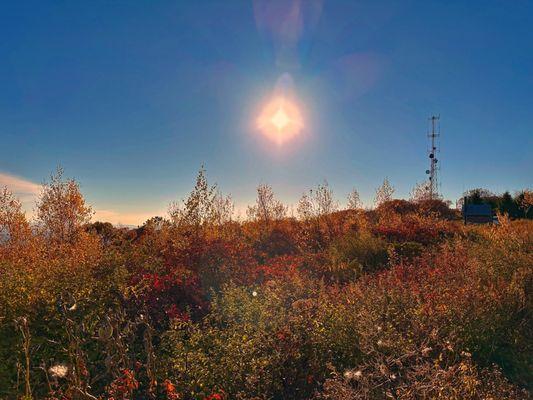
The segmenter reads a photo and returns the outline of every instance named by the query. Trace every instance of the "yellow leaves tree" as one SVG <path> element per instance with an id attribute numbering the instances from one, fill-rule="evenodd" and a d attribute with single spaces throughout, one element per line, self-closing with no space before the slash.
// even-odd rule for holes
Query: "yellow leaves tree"
<path id="1" fill-rule="evenodd" d="M 37 221 L 40 231 L 47 240 L 56 243 L 72 243 L 76 241 L 85 225 L 90 222 L 93 212 L 90 206 L 85 203 L 85 199 L 81 193 L 79 184 L 73 179 L 63 179 L 63 168 L 58 168 L 55 173 L 51 175 L 50 182 L 43 184 L 43 190 L 37 203 Z"/>
<path id="2" fill-rule="evenodd" d="M 210 228 L 219 228 L 232 220 L 234 208 L 233 202 L 230 196 L 224 196 L 218 189 L 216 184 L 210 185 L 207 180 L 206 172 L 203 166 L 199 170 L 196 180 L 195 186 L 186 199 L 181 202 L 174 202 L 170 204 L 169 213 L 172 223 L 183 232 L 187 232 L 198 238 L 208 232 Z"/>
<path id="3" fill-rule="evenodd" d="M 31 229 L 23 211 L 20 201 L 5 187 L 0 192 L 0 254 L 6 255 L 6 253 L 19 248 L 31 237 Z"/>

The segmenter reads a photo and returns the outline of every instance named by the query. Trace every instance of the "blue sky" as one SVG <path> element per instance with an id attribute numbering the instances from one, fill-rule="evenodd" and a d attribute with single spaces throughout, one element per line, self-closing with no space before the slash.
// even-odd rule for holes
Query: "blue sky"
<path id="1" fill-rule="evenodd" d="M 81 183 L 84 194 L 103 219 L 125 223 L 140 223 L 149 216 L 164 213 L 169 202 L 183 197 L 191 189 L 197 169 L 204 163 L 211 181 L 217 182 L 224 193 L 231 193 L 239 209 L 252 202 L 258 183 L 269 183 L 282 200 L 294 204 L 302 192 L 327 179 L 341 202 L 353 186 L 358 189 L 365 204 L 371 205 L 375 188 L 388 176 L 399 197 L 406 197 L 414 183 L 425 180 L 428 116 L 441 114 L 441 191 L 447 199 L 456 200 L 464 190 L 475 187 L 512 191 L 532 186 L 533 71 L 533 1 L 511 1 L 270 1 L 38 1 L 2 2 L 0 12 L 0 184 L 7 184 L 24 199 L 27 210 L 34 190 L 58 164 Z M 268 142 L 253 126 L 262 106 L 268 102 L 281 76 L 289 76 L 306 125 L 299 136 L 281 146 Z"/>

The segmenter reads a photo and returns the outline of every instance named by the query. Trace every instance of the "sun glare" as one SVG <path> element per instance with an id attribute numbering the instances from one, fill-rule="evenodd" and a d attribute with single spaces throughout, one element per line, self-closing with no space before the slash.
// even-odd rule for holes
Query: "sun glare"
<path id="1" fill-rule="evenodd" d="M 279 130 L 281 130 L 287 126 L 289 124 L 290 120 L 282 108 L 279 108 L 278 110 L 271 119 L 272 124 Z"/>
<path id="2" fill-rule="evenodd" d="M 298 107 L 292 102 L 285 98 L 276 98 L 266 105 L 258 119 L 258 128 L 265 136 L 279 144 L 281 144 L 292 138 L 300 133 L 303 127 L 303 121 Z"/>

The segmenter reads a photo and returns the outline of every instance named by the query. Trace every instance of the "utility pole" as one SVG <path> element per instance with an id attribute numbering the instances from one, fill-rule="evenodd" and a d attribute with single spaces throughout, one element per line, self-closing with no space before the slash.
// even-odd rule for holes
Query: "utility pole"
<path id="1" fill-rule="evenodd" d="M 431 146 L 429 151 L 430 167 L 426 172 L 429 176 L 428 188 L 429 192 L 429 197 L 431 200 L 439 198 L 438 189 L 438 175 L 437 173 L 439 169 L 438 164 L 438 160 L 436 157 L 438 150 L 436 140 L 436 138 L 440 136 L 440 116 L 433 116 L 428 119 L 431 121 L 431 132 L 426 135 L 430 138 Z"/>

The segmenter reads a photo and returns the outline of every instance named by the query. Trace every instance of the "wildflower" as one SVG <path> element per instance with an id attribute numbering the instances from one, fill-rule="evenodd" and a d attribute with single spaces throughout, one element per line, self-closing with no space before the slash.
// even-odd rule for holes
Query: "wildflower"
<path id="1" fill-rule="evenodd" d="M 77 308 L 77 303 L 74 303 L 70 308 L 69 306 L 68 311 L 75 311 Z"/>
<path id="2" fill-rule="evenodd" d="M 377 343 L 378 347 L 384 346 L 383 345 L 383 341 L 382 340 L 378 340 Z"/>
<path id="3" fill-rule="evenodd" d="M 362 371 L 359 370 L 355 372 L 354 375 L 355 379 L 359 380 L 362 376 Z"/>
<path id="4" fill-rule="evenodd" d="M 390 377 L 391 380 L 396 380 L 396 378 L 397 378 L 395 374 L 391 374 Z"/>
<path id="5" fill-rule="evenodd" d="M 49 368 L 48 372 L 49 372 L 52 377 L 57 378 L 63 378 L 67 376 L 68 371 L 68 367 L 65 365 L 61 364 L 57 364 Z"/>
<path id="6" fill-rule="evenodd" d="M 253 297 L 255 297 L 259 294 L 255 291 L 253 291 L 252 294 Z"/>
<path id="7" fill-rule="evenodd" d="M 469 352 L 463 351 L 461 353 L 462 356 L 470 358 L 473 355 Z"/>

